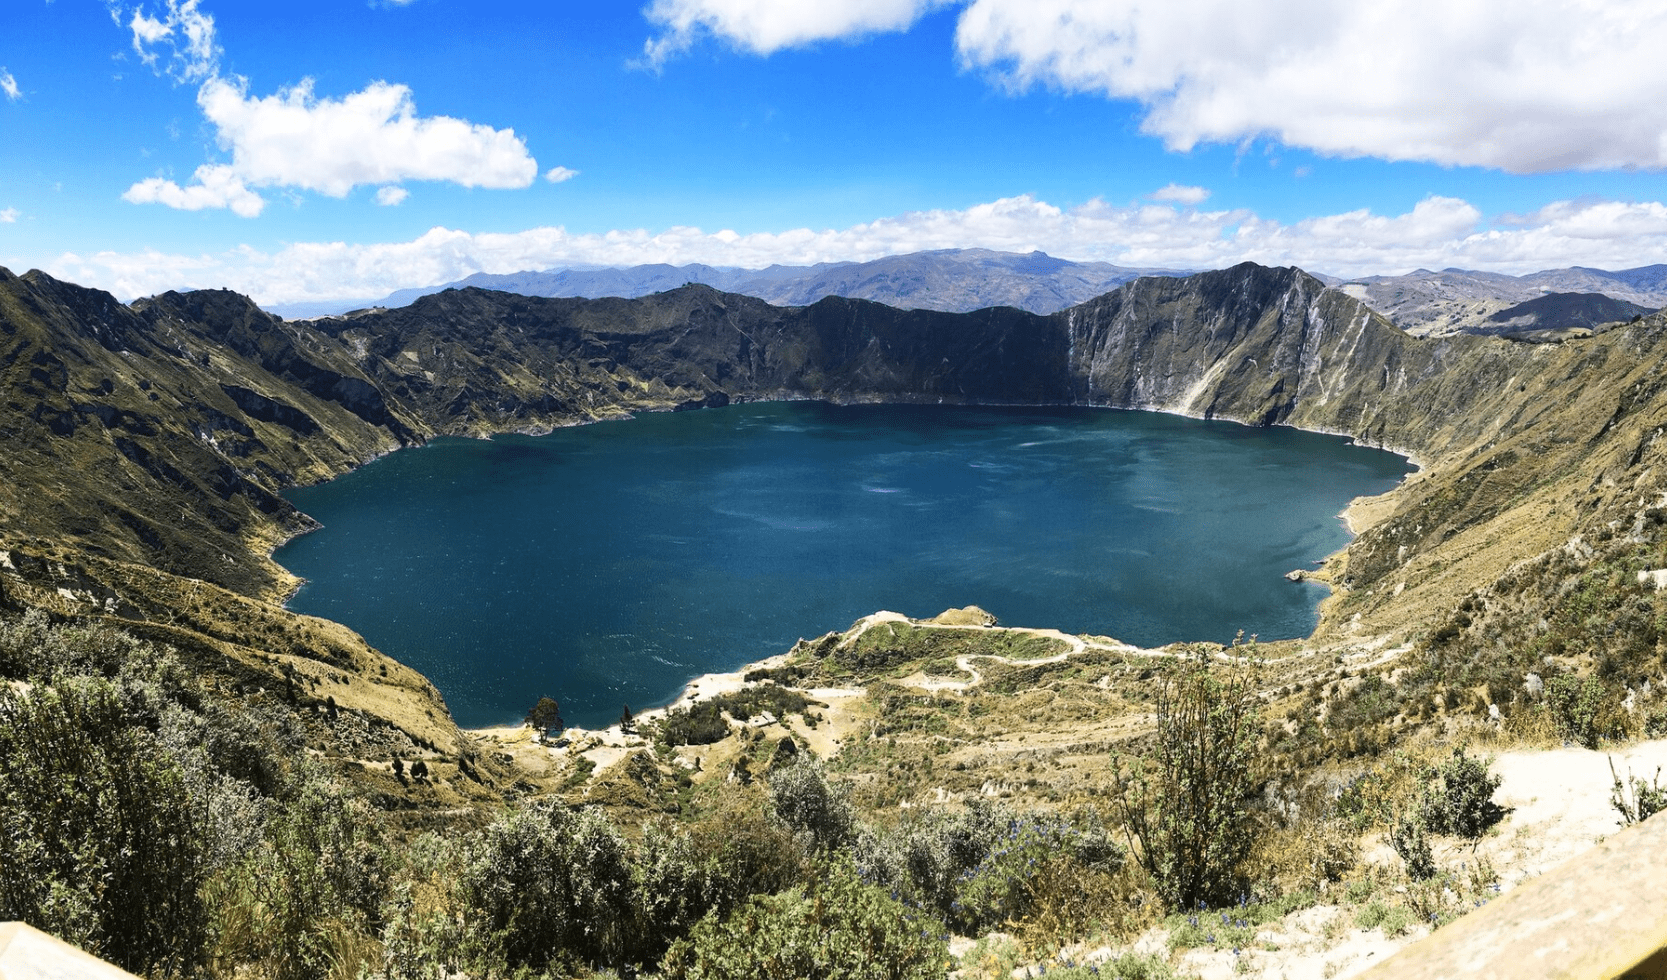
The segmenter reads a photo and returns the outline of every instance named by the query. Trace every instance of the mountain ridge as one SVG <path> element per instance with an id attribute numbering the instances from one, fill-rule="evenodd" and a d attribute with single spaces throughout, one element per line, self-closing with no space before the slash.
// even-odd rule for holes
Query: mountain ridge
<path id="1" fill-rule="evenodd" d="M 773 265 L 759 270 L 725 266 L 652 264 L 626 267 L 580 266 L 503 274 L 478 273 L 443 285 L 399 290 L 381 299 L 275 304 L 268 311 L 296 319 L 340 315 L 357 308 L 396 308 L 448 288 L 480 287 L 535 296 L 636 298 L 693 282 L 761 298 L 775 305 L 806 305 L 831 295 L 868 299 L 898 307 L 960 312 L 1007 304 L 1036 313 L 1053 313 L 1093 298 L 1118 285 L 1144 275 L 1186 276 L 1192 273 L 1058 259 L 1041 252 L 1011 253 L 980 249 L 945 249 L 890 256 L 865 262 L 828 262 L 805 266 Z M 1423 269 L 1397 276 L 1378 275 L 1351 279 L 1316 273 L 1319 280 L 1347 291 L 1414 335 L 1466 332 L 1510 334 L 1514 331 L 1489 322 L 1494 313 L 1554 293 L 1593 293 L 1649 311 L 1667 306 L 1667 266 L 1655 265 L 1611 272 L 1585 267 L 1546 270 L 1521 276 L 1450 268 L 1438 271 Z M 1522 332 L 1566 327 L 1562 323 L 1528 324 Z"/>
<path id="2" fill-rule="evenodd" d="M 692 263 L 680 266 L 658 263 L 626 267 L 577 267 L 501 274 L 479 273 L 437 286 L 397 290 L 383 299 L 327 303 L 274 304 L 270 311 L 295 318 L 342 314 L 356 306 L 396 308 L 449 288 L 479 287 L 544 297 L 635 298 L 693 283 L 761 298 L 775 305 L 807 305 L 831 295 L 874 300 L 896 306 L 961 313 L 992 306 L 1008 305 L 1044 314 L 1081 302 L 1140 275 L 1185 273 L 1058 259 L 1041 252 L 1010 253 L 981 249 L 945 249 L 890 256 L 864 262 L 825 262 L 802 266 L 774 265 L 758 269 Z"/>

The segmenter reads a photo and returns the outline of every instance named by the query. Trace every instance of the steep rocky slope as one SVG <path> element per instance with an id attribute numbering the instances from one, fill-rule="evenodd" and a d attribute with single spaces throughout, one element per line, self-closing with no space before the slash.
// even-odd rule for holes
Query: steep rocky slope
<path id="1" fill-rule="evenodd" d="M 1048 317 L 1003 307 L 962 314 L 899 309 L 836 297 L 789 309 L 695 285 L 634 300 L 545 299 L 475 289 L 447 291 L 400 309 L 308 322 L 283 322 L 231 292 L 170 293 L 131 305 L 42 275 L 0 273 L 0 344 L 4 344 L 0 569 L 5 601 L 76 615 L 114 616 L 202 652 L 206 664 L 288 685 L 303 708 L 331 695 L 421 742 L 460 745 L 433 688 L 339 627 L 292 615 L 277 605 L 293 583 L 267 556 L 274 543 L 309 526 L 278 494 L 435 435 L 533 431 L 635 411 L 701 407 L 748 399 L 1075 404 L 1156 410 L 1336 432 L 1415 455 L 1428 469 L 1359 517 L 1363 533 L 1325 572 L 1340 590 L 1327 605 L 1320 634 L 1336 640 L 1416 638 L 1517 563 L 1604 527 L 1628 525 L 1661 492 L 1656 437 L 1667 413 L 1659 370 L 1667 322 L 1658 314 L 1593 338 L 1541 346 L 1470 336 L 1416 340 L 1355 299 L 1298 270 L 1243 266 L 1181 279 L 1147 278 Z"/>

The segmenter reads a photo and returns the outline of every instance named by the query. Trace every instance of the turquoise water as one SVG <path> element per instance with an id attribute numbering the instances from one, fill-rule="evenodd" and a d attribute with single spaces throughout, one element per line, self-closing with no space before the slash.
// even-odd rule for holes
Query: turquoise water
<path id="1" fill-rule="evenodd" d="M 840 629 L 880 608 L 918 617 L 973 603 L 1011 623 L 1103 634 L 1145 646 L 1186 639 L 1228 642 L 1239 628 L 1271 640 L 1310 633 L 1323 588 L 1282 578 L 1347 544 L 1337 515 L 1353 496 L 1387 491 L 1410 470 L 1404 458 L 1318 434 L 1109 410 L 826 405 L 788 402 L 666 414 L 488 441 L 448 439 L 390 455 L 328 484 L 292 491 L 289 499 L 326 526 L 281 548 L 276 560 L 308 581 L 290 607 L 345 623 L 434 681 L 463 726 L 518 721 L 542 694 L 557 697 L 569 724 L 597 725 L 674 698 L 688 678 L 783 652 L 798 638 Z"/>

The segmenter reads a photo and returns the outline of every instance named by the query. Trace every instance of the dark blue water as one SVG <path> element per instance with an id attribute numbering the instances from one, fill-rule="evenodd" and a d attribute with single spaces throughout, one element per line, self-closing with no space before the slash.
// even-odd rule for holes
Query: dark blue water
<path id="1" fill-rule="evenodd" d="M 557 697 L 570 724 L 598 725 L 674 697 L 689 678 L 782 652 L 797 639 L 839 629 L 880 608 L 922 617 L 972 603 L 1009 623 L 1103 634 L 1146 646 L 1181 640 L 1229 641 L 1239 628 L 1271 640 L 1308 634 L 1323 588 L 1282 578 L 1347 544 L 1338 513 L 1353 496 L 1383 492 L 1409 472 L 1404 458 L 1318 434 L 1109 410 L 826 405 L 793 402 L 667 414 L 489 441 L 448 439 L 383 458 L 329 484 L 293 491 L 292 502 L 326 526 L 281 548 L 276 559 L 308 581 L 290 607 L 345 623 L 435 681 L 461 725 L 518 721 L 542 694 Z"/>

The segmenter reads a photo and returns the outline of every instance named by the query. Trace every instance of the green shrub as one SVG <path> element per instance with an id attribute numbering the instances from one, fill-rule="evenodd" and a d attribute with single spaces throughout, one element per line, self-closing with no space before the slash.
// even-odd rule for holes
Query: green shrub
<path id="1" fill-rule="evenodd" d="M 780 892 L 801 880 L 807 872 L 807 856 L 792 832 L 769 814 L 768 802 L 758 790 L 727 794 L 714 809 L 706 813 L 689 829 L 701 853 L 715 855 L 724 871 L 730 904 L 737 904 L 751 894 Z"/>
<path id="2" fill-rule="evenodd" d="M 1596 676 L 1588 676 L 1582 680 L 1572 674 L 1559 674 L 1546 683 L 1545 692 L 1546 706 L 1559 737 L 1566 742 L 1572 742 L 1593 750 L 1605 733 L 1599 723 L 1607 693 L 1601 681 Z"/>
<path id="3" fill-rule="evenodd" d="M 714 847 L 712 836 L 698 838 L 683 830 L 669 829 L 657 822 L 646 825 L 633 855 L 635 901 L 639 924 L 630 940 L 627 958 L 632 963 L 653 963 L 662 958 L 674 940 L 685 935 L 707 913 L 726 914 L 749 894 L 751 883 L 740 880 L 743 864 L 725 859 L 735 853 L 727 844 Z"/>
<path id="4" fill-rule="evenodd" d="M 725 917 L 708 916 L 670 950 L 660 966 L 667 980 L 942 980 L 949 957 L 942 923 L 889 897 L 880 888 L 863 884 L 849 862 L 840 861 L 817 876 L 806 887 L 767 897 L 755 897 Z"/>
<path id="5" fill-rule="evenodd" d="M 25 920 L 137 973 L 187 973 L 202 956 L 209 918 L 198 891 L 206 870 L 202 827 L 181 768 L 149 730 L 134 723 L 149 707 L 134 705 L 132 694 L 103 679 L 66 677 L 54 686 L 39 685 L 22 694 L 0 684 L 0 920 Z"/>
<path id="6" fill-rule="evenodd" d="M 687 745 L 706 745 L 718 742 L 730 734 L 731 726 L 723 716 L 720 707 L 711 700 L 697 702 L 686 708 L 672 708 L 661 719 L 658 739 L 672 746 Z"/>
<path id="7" fill-rule="evenodd" d="M 215 913 L 216 957 L 234 962 L 259 964 L 263 974 L 286 980 L 323 975 L 345 946 L 366 947 L 381 928 L 381 908 L 387 885 L 386 856 L 367 806 L 344 795 L 342 789 L 319 772 L 305 773 L 289 799 L 280 801 L 268 818 L 262 844 L 242 860 L 213 877 L 205 893 Z"/>
<path id="8" fill-rule="evenodd" d="M 1390 906 L 1379 900 L 1373 900 L 1358 911 L 1355 917 L 1355 924 L 1362 929 L 1381 928 L 1385 936 L 1390 937 L 1398 936 L 1410 929 L 1415 920 L 1415 915 L 1404 906 Z"/>
<path id="9" fill-rule="evenodd" d="M 1019 817 L 1005 805 L 974 797 L 962 808 L 937 807 L 912 811 L 896 826 L 888 830 L 865 828 L 855 845 L 856 866 L 866 881 L 888 888 L 909 904 L 926 907 L 969 935 L 988 923 L 969 919 L 959 891 L 1017 824 Z"/>
<path id="10" fill-rule="evenodd" d="M 855 826 L 855 814 L 844 787 L 828 783 L 819 763 L 802 754 L 793 764 L 775 770 L 769 777 L 771 808 L 776 818 L 797 834 L 805 838 L 810 848 L 826 851 L 843 847 L 852 840 Z"/>
<path id="11" fill-rule="evenodd" d="M 1471 840 L 1479 839 L 1486 830 L 1503 818 L 1504 810 L 1491 800 L 1502 778 L 1491 774 L 1487 763 L 1467 756 L 1462 749 L 1455 749 L 1452 758 L 1430 772 L 1421 804 L 1421 815 L 1426 828 L 1432 833 L 1458 836 Z"/>
<path id="12" fill-rule="evenodd" d="M 1624 783 L 1616 772 L 1612 757 L 1609 761 L 1613 780 L 1610 804 L 1621 814 L 1623 826 L 1643 821 L 1667 808 L 1667 787 L 1661 786 L 1659 766 L 1649 784 L 1629 772 L 1628 783 Z"/>
<path id="13" fill-rule="evenodd" d="M 719 695 L 711 699 L 710 703 L 719 709 L 727 712 L 738 721 L 746 721 L 764 712 L 768 711 L 779 719 L 795 713 L 802 713 L 811 702 L 802 694 L 774 683 L 760 683 L 740 690 Z"/>
<path id="14" fill-rule="evenodd" d="M 1642 728 L 1644 737 L 1652 739 L 1667 737 L 1667 704 L 1654 706 L 1645 717 Z"/>
<path id="15" fill-rule="evenodd" d="M 1427 880 L 1435 875 L 1436 870 L 1422 817 L 1415 813 L 1404 815 L 1396 824 L 1391 833 L 1390 845 L 1403 860 L 1407 876 L 1414 881 Z"/>
<path id="16" fill-rule="evenodd" d="M 1237 870 L 1253 844 L 1248 802 L 1254 788 L 1258 723 L 1253 677 L 1247 669 L 1212 664 L 1210 652 L 1201 648 L 1183 671 L 1165 681 L 1158 694 L 1156 742 L 1150 754 L 1132 772 L 1116 767 L 1119 801 L 1128 832 L 1140 842 L 1139 858 L 1164 901 L 1173 909 L 1227 904 L 1238 892 Z"/>
<path id="17" fill-rule="evenodd" d="M 1039 888 L 1060 871 L 1062 865 L 1075 865 L 1095 872 L 1112 873 L 1121 865 L 1122 851 L 1093 816 L 1085 819 L 1083 828 L 1054 816 L 1034 814 L 1010 820 L 976 865 L 966 871 L 955 888 L 954 920 L 972 932 L 1021 919 L 1030 913 Z"/>
<path id="18" fill-rule="evenodd" d="M 481 929 L 497 937 L 509 966 L 544 971 L 572 960 L 594 965 L 619 965 L 623 960 L 637 921 L 631 888 L 633 874 L 624 840 L 602 814 L 589 809 L 576 815 L 555 801 L 539 800 L 488 826 L 471 841 L 460 884 L 465 904 Z"/>
<path id="19" fill-rule="evenodd" d="M 372 970 L 367 964 L 359 980 L 447 980 L 459 976 L 503 976 L 508 972 L 495 943 L 447 907 L 419 910 L 410 881 L 395 885 L 385 909 L 385 923 L 380 934 L 380 953 Z"/>

